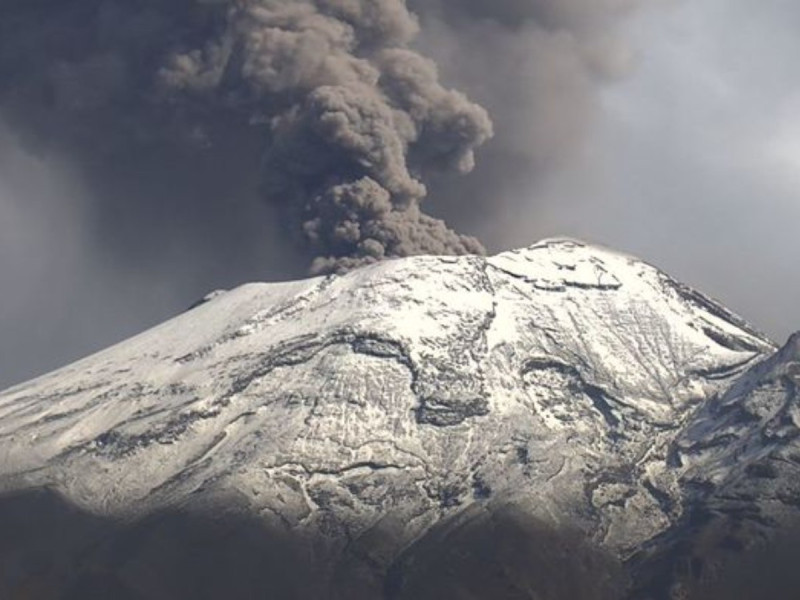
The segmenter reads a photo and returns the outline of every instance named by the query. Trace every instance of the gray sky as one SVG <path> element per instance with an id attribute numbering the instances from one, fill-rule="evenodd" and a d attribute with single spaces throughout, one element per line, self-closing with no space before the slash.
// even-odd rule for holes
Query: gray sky
<path id="1" fill-rule="evenodd" d="M 631 251 L 718 299 L 780 342 L 800 326 L 800 238 L 800 62 L 800 5 L 786 0 L 706 0 L 699 2 L 672 3 L 641 13 L 628 27 L 639 59 L 634 76 L 602 93 L 603 115 L 581 159 L 553 177 L 519 223 L 537 222 L 536 233 L 544 227 Z M 494 240 L 504 231 L 513 246 L 530 237 L 530 229 L 511 220 L 506 224 L 498 222 Z"/>
<path id="2" fill-rule="evenodd" d="M 604 48 L 603 76 L 595 78 L 561 45 L 564 35 L 542 36 L 535 27 L 493 34 L 497 27 L 487 24 L 480 47 L 469 36 L 483 21 L 461 25 L 424 18 L 420 47 L 438 61 L 444 79 L 488 107 L 498 133 L 477 158 L 479 167 L 460 184 L 447 179 L 431 185 L 431 210 L 464 232 L 478 236 L 491 251 L 526 245 L 544 236 L 571 235 L 631 252 L 719 299 L 779 341 L 800 326 L 800 282 L 795 231 L 800 221 L 800 53 L 800 9 L 789 0 L 708 0 L 652 3 L 616 26 L 625 45 L 616 53 Z M 209 290 L 249 281 L 302 277 L 305 262 L 281 239 L 278 222 L 258 197 L 257 184 L 246 161 L 210 165 L 197 158 L 139 157 L 100 178 L 76 156 L 43 153 L 0 128 L 0 388 L 24 380 L 133 334 L 175 314 Z M 466 211 L 449 202 L 461 185 L 480 195 Z M 511 72 L 491 62 L 503 57 Z"/>

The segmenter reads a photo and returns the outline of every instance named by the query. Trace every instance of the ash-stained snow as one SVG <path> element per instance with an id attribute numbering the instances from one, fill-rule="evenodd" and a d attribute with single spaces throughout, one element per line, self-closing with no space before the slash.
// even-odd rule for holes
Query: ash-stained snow
<path id="1" fill-rule="evenodd" d="M 358 535 L 389 519 L 398 539 L 409 543 L 441 519 L 471 506 L 509 503 L 550 522 L 575 524 L 624 558 L 681 519 L 692 465 L 701 460 L 723 480 L 734 469 L 722 451 L 706 456 L 691 446 L 715 428 L 704 414 L 747 369 L 767 369 L 775 345 L 719 305 L 635 258 L 570 240 L 547 240 L 528 248 L 491 257 L 418 257 L 382 262 L 345 275 L 274 284 L 250 284 L 215 296 L 172 320 L 94 356 L 0 394 L 0 490 L 51 485 L 82 507 L 105 514 L 127 515 L 233 493 L 253 513 L 286 528 Z M 698 458 L 675 460 L 687 452 Z"/>

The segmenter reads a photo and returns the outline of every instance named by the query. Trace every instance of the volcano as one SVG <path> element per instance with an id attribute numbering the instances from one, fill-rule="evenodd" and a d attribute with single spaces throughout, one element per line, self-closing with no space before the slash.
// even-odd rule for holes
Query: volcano
<path id="1" fill-rule="evenodd" d="M 742 556 L 764 557 L 800 519 L 800 336 L 780 348 L 722 305 L 634 257 L 569 239 L 553 239 L 487 258 L 424 256 L 384 261 L 349 273 L 286 283 L 254 283 L 213 295 L 160 326 L 74 364 L 0 393 L 0 557 L 0 598 L 548 598 L 705 598 L 728 582 Z"/>

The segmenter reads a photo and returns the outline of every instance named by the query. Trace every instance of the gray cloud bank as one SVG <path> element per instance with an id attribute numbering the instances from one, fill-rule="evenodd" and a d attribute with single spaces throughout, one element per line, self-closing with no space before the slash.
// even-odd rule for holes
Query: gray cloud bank
<path id="1" fill-rule="evenodd" d="M 631 58 L 617 28 L 634 7 L 636 0 L 502 0 L 491 2 L 472 0 L 368 0 L 178 0 L 168 3 L 146 0 L 8 1 L 0 25 L 0 112 L 29 146 L 76 156 L 92 187 L 99 188 L 98 214 L 114 213 L 124 201 L 108 199 L 136 171 L 152 170 L 155 157 L 162 163 L 219 162 L 219 178 L 233 182 L 257 177 L 261 195 L 272 203 L 284 234 L 313 261 L 312 272 L 340 270 L 385 257 L 427 253 L 472 253 L 484 250 L 476 238 L 459 234 L 421 209 L 430 188 L 435 212 L 476 232 L 498 212 L 526 203 L 532 181 L 578 150 L 597 111 L 597 85 L 628 72 Z M 487 110 L 440 81 L 440 71 L 457 87 L 465 89 L 489 109 L 497 123 L 497 139 L 486 146 L 474 177 L 457 177 L 475 169 L 475 151 L 494 136 Z M 241 191 L 232 183 L 230 193 L 220 195 L 220 204 Z M 135 204 L 154 204 L 142 197 Z M 489 235 L 490 246 L 502 245 Z"/>
<path id="2" fill-rule="evenodd" d="M 575 161 L 602 110 L 598 93 L 602 87 L 627 75 L 633 69 L 633 54 L 622 28 L 639 4 L 634 0 L 557 0 L 501 0 L 489 3 L 476 0 L 412 0 L 411 5 L 420 12 L 423 27 L 419 43 L 424 52 L 436 59 L 445 78 L 459 86 L 487 108 L 495 124 L 496 136 L 482 149 L 475 172 L 466 178 L 436 177 L 430 187 L 432 204 L 457 226 L 477 232 L 491 250 L 509 247 L 506 222 L 518 220 L 523 208 L 531 204 L 542 181 L 561 166 Z"/>

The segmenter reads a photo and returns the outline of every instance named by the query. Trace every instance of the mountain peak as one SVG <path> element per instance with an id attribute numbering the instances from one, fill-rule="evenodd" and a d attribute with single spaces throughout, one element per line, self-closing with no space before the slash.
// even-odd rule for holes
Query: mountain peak
<path id="1" fill-rule="evenodd" d="M 796 361 L 796 359 L 800 359 L 800 331 L 790 334 L 790 336 L 786 343 L 781 350 L 781 353 L 793 357 Z"/>
<path id="2" fill-rule="evenodd" d="M 176 318 L 94 356 L 0 394 L 0 491 L 48 486 L 84 509 L 110 515 L 145 514 L 210 498 L 237 498 L 237 503 L 277 527 L 332 536 L 330 553 L 342 552 L 340 541 L 366 535 L 379 523 L 393 523 L 389 556 L 470 507 L 512 506 L 533 517 L 555 523 L 569 522 L 623 559 L 674 526 L 685 514 L 682 467 L 675 467 L 673 444 L 693 415 L 775 352 L 775 346 L 722 306 L 633 257 L 567 239 L 554 239 L 492 257 L 411 257 L 369 266 L 344 275 L 273 284 L 251 284 L 217 295 Z"/>

